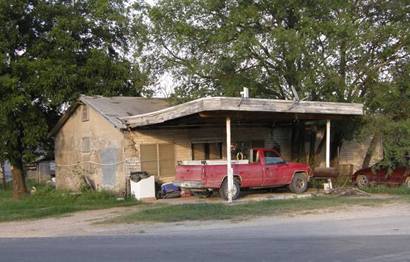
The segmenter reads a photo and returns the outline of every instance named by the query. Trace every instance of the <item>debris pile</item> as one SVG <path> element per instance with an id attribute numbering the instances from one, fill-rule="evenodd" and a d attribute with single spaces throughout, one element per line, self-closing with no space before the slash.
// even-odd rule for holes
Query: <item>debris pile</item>
<path id="1" fill-rule="evenodd" d="M 331 190 L 330 190 L 329 194 L 340 196 L 370 196 L 370 194 L 357 188 L 353 187 L 342 187 L 338 188 L 335 188 Z"/>

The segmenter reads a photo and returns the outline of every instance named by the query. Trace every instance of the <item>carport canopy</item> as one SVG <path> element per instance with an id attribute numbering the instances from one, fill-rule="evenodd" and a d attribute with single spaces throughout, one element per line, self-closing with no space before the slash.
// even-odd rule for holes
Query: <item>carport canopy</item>
<path id="1" fill-rule="evenodd" d="M 225 125 L 226 129 L 227 157 L 228 183 L 228 192 L 231 197 L 233 185 L 233 174 L 231 164 L 231 156 L 230 152 L 231 144 L 231 123 L 243 126 L 272 126 L 277 123 L 298 120 L 326 120 L 326 167 L 330 167 L 330 126 L 331 120 L 340 119 L 344 119 L 363 115 L 363 105 L 355 103 L 343 103 L 327 102 L 283 100 L 230 97 L 207 97 L 148 113 L 125 117 L 120 118 L 128 128 L 165 128 L 219 126 Z M 230 196 L 228 201 L 232 201 Z"/>
<path id="2" fill-rule="evenodd" d="M 132 116 L 122 117 L 121 119 L 129 128 L 162 126 L 160 127 L 175 126 L 200 126 L 208 124 L 217 124 L 225 121 L 226 117 L 231 117 L 233 121 L 245 124 L 263 123 L 264 124 L 272 124 L 273 122 L 295 120 L 330 120 L 363 115 L 363 104 L 304 101 L 281 100 L 267 99 L 247 98 L 229 97 L 206 97 L 156 111 Z"/>

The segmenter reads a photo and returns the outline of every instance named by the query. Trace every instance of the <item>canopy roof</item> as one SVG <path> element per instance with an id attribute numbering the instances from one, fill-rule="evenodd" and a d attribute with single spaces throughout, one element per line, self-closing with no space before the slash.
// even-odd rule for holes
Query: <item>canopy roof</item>
<path id="1" fill-rule="evenodd" d="M 298 101 L 249 98 L 225 97 L 206 97 L 182 104 L 170 107 L 156 111 L 132 116 L 119 117 L 128 127 L 132 128 L 165 124 L 200 124 L 202 119 L 223 119 L 228 115 L 239 121 L 252 123 L 253 122 L 301 119 L 299 120 L 338 119 L 346 117 L 359 116 L 363 115 L 363 105 L 352 103 L 319 102 L 311 101 Z"/>
<path id="2" fill-rule="evenodd" d="M 280 121 L 287 122 L 295 120 L 317 120 L 338 119 L 363 115 L 363 104 L 308 101 L 277 100 L 271 99 L 227 97 L 208 97 L 173 106 L 165 99 L 156 98 L 128 97 L 81 96 L 77 102 L 67 111 L 49 134 L 54 135 L 64 124 L 79 105 L 86 104 L 95 110 L 110 122 L 117 129 L 181 126 L 193 126 L 200 127 L 206 125 L 223 124 L 227 116 L 231 117 L 234 123 L 254 125 L 262 124 L 267 125 Z"/>

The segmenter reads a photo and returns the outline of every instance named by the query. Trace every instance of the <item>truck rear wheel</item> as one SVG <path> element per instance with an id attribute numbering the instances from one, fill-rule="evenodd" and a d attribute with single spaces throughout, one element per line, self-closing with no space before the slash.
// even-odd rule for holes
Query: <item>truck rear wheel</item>
<path id="1" fill-rule="evenodd" d="M 228 180 L 226 179 L 225 178 L 219 190 L 220 197 L 226 200 L 228 200 Z M 240 184 L 238 179 L 234 178 L 233 185 L 233 191 L 232 200 L 234 200 L 238 198 L 240 194 Z"/>
<path id="2" fill-rule="evenodd" d="M 291 183 L 289 186 L 290 191 L 294 193 L 299 194 L 305 192 L 307 189 L 308 184 L 307 177 L 304 173 L 296 173 L 293 178 Z"/>

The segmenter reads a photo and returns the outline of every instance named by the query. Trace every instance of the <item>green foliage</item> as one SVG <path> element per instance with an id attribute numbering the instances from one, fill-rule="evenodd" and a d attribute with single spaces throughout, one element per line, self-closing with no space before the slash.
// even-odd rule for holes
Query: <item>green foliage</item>
<path id="1" fill-rule="evenodd" d="M 366 118 L 363 131 L 364 136 L 370 135 L 376 133 L 380 133 L 383 141 L 384 158 L 381 164 L 393 168 L 401 165 L 410 166 L 410 77 L 410 65 L 407 61 L 406 63 L 396 65 L 392 81 L 382 83 L 379 87 L 372 90 L 372 97 L 369 103 L 369 111 L 375 113 Z"/>
<path id="2" fill-rule="evenodd" d="M 109 192 L 104 191 L 100 192 L 90 192 L 74 193 L 54 190 L 52 187 L 41 185 L 36 186 L 37 191 L 30 196 L 18 201 L 12 199 L 12 193 L 10 190 L 6 191 L 0 191 L 0 221 L 8 221 L 39 218 L 60 215 L 76 211 L 108 208 L 113 207 L 134 205 L 138 203 L 137 201 L 129 199 L 119 201 L 115 195 Z"/>
<path id="3" fill-rule="evenodd" d="M 135 22 L 137 28 L 143 29 L 133 33 L 143 32 L 149 41 L 149 60 L 160 75 L 165 70 L 170 71 L 179 82 L 174 95 L 183 101 L 207 95 L 218 95 L 237 96 L 243 86 L 249 87 L 252 96 L 284 99 L 293 97 L 291 87 L 295 88 L 301 96 L 314 100 L 366 102 L 367 90 L 377 81 L 380 71 L 389 70 L 390 65 L 405 59 L 400 53 L 406 45 L 408 30 L 405 1 L 303 1 L 297 0 L 287 1 L 275 0 L 253 1 L 226 1 L 204 0 L 197 1 L 163 0 L 151 7 L 138 5 L 139 14 Z"/>
<path id="4" fill-rule="evenodd" d="M 140 95 L 146 78 L 137 63 L 132 64 L 127 58 L 129 30 L 127 12 L 122 0 L 110 1 L 106 0 L 46 1 L 47 0 L 35 1 L 10 0 L 0 2 L 0 131 L 0 147 L 3 157 L 8 158 L 12 164 L 21 167 L 23 163 L 34 160 L 37 155 L 46 153 L 52 146 L 46 134 L 55 124 L 65 107 L 81 94 L 116 95 Z"/>

